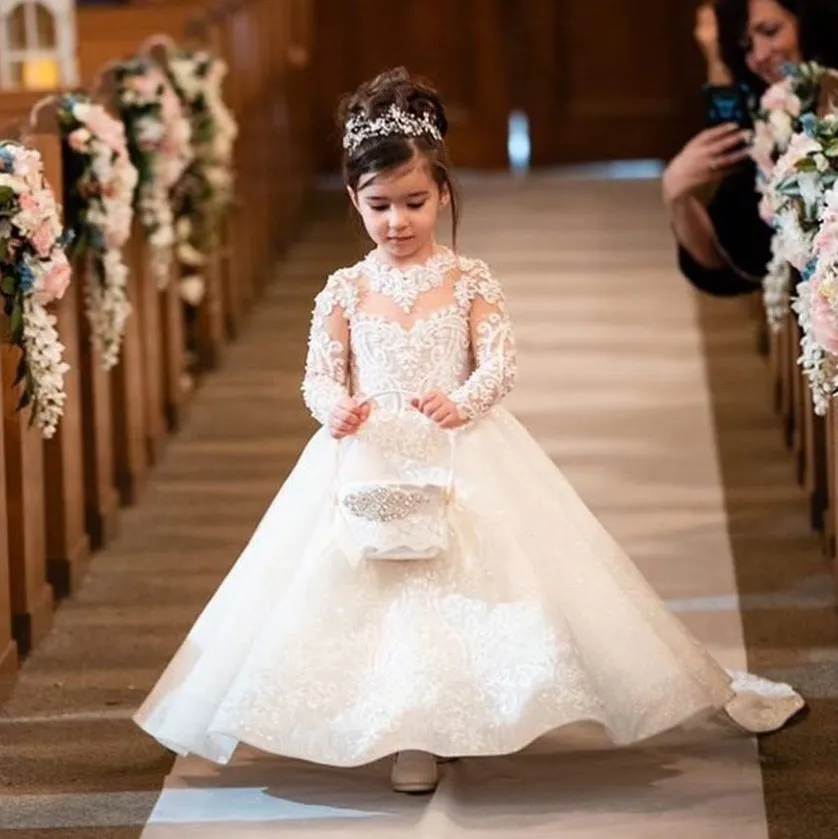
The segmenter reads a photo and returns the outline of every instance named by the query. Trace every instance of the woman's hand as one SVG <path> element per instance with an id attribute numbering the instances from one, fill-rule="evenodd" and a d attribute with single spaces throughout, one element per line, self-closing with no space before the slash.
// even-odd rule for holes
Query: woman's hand
<path id="1" fill-rule="evenodd" d="M 665 203 L 670 204 L 693 194 L 698 190 L 718 181 L 727 175 L 733 167 L 748 157 L 747 144 L 750 140 L 750 132 L 742 129 L 735 124 L 725 124 L 703 130 L 689 141 L 668 166 L 663 176 L 663 190 Z"/>
<path id="2" fill-rule="evenodd" d="M 455 403 L 440 391 L 433 390 L 410 402 L 413 407 L 435 422 L 442 428 L 452 430 L 465 425 L 468 421 L 461 416 Z"/>
<path id="3" fill-rule="evenodd" d="M 328 427 L 331 434 L 335 439 L 341 439 L 355 434 L 369 417 L 371 406 L 369 402 L 360 404 L 353 398 L 348 397 L 339 402 L 333 409 L 329 419 Z"/>
<path id="4" fill-rule="evenodd" d="M 718 37 L 718 24 L 715 9 L 712 2 L 704 2 L 696 10 L 693 34 L 696 42 L 708 62 L 720 60 L 720 53 Z"/>

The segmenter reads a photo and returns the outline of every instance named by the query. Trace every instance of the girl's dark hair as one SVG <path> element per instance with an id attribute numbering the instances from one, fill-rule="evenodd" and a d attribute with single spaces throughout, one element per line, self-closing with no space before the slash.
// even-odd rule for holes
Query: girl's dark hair
<path id="1" fill-rule="evenodd" d="M 345 183 L 354 193 L 364 176 L 390 171 L 409 162 L 419 155 L 425 158 L 432 176 L 440 190 L 447 189 L 450 198 L 453 241 L 456 246 L 460 215 L 459 193 L 453 180 L 450 161 L 444 139 L 448 129 L 448 123 L 442 99 L 435 89 L 423 80 L 411 77 L 405 68 L 399 67 L 380 74 L 372 80 L 361 85 L 355 92 L 344 97 L 339 106 L 337 118 L 342 134 L 349 119 L 373 120 L 382 116 L 393 106 L 419 120 L 428 115 L 443 139 L 438 140 L 427 134 L 416 136 L 393 135 L 367 138 L 352 150 L 344 150 L 342 170 Z"/>
<path id="2" fill-rule="evenodd" d="M 779 5 L 798 18 L 801 55 L 804 61 L 816 61 L 827 67 L 838 67 L 838 3 L 834 0 L 775 0 Z M 746 61 L 746 40 L 749 16 L 749 0 L 715 0 L 721 57 L 735 79 L 746 84 L 757 94 L 765 89 L 765 83 L 748 69 Z"/>

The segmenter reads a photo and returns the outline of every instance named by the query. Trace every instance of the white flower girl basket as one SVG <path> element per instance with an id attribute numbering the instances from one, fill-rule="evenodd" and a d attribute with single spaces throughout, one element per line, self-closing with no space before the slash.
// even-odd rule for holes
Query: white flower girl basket
<path id="1" fill-rule="evenodd" d="M 401 410 L 388 414 L 378 405 L 368 424 L 374 427 L 361 442 L 367 449 L 362 478 L 346 479 L 347 446 L 358 442 L 352 437 L 338 443 L 338 464 L 336 472 L 336 494 L 338 541 L 353 561 L 366 560 L 410 561 L 435 559 L 448 550 L 450 542 L 448 508 L 453 496 L 455 448 L 454 432 L 443 431 L 409 405 L 410 395 L 401 391 L 382 391 L 364 399 L 364 403 L 375 401 L 386 395 L 399 396 Z M 439 447 L 439 435 L 443 435 L 447 443 L 445 465 L 441 468 L 432 463 L 432 450 Z M 381 456 L 381 450 L 390 452 Z"/>

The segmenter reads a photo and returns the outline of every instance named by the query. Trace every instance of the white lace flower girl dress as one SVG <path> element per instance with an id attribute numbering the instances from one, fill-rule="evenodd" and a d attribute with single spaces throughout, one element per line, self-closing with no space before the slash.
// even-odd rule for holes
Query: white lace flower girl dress
<path id="1" fill-rule="evenodd" d="M 277 754 L 335 766 L 361 765 L 402 750 L 418 750 L 446 757 L 514 753 L 547 732 L 580 722 L 598 724 L 616 746 L 629 744 L 721 711 L 747 730 L 760 733 L 778 728 L 803 707 L 803 700 L 788 686 L 726 673 L 670 612 L 530 435 L 499 403 L 513 385 L 516 367 L 514 344 L 500 286 L 483 263 L 440 249 L 427 263 L 399 272 L 375 255 L 332 275 L 315 304 L 304 390 L 307 405 L 322 423 L 343 396 L 396 391 L 418 395 L 434 388 L 449 394 L 472 423 L 456 433 L 451 547 L 431 560 L 382 562 L 351 557 L 336 534 L 335 491 L 339 470 L 362 472 L 373 445 L 411 471 L 426 454 L 430 469 L 445 432 L 386 435 L 375 410 L 357 438 L 338 443 L 323 429 L 314 436 L 251 539 L 135 718 L 143 729 L 172 750 L 226 764 L 240 741 Z"/>

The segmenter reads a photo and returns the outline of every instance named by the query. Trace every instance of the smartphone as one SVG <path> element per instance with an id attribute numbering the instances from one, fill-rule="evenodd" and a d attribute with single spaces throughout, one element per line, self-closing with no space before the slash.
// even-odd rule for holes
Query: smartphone
<path id="1" fill-rule="evenodd" d="M 742 129 L 753 129 L 753 123 L 750 104 L 750 96 L 748 88 L 744 85 L 728 85 L 724 86 L 706 84 L 701 87 L 705 100 L 705 119 L 708 128 L 727 123 L 735 123 Z"/>

